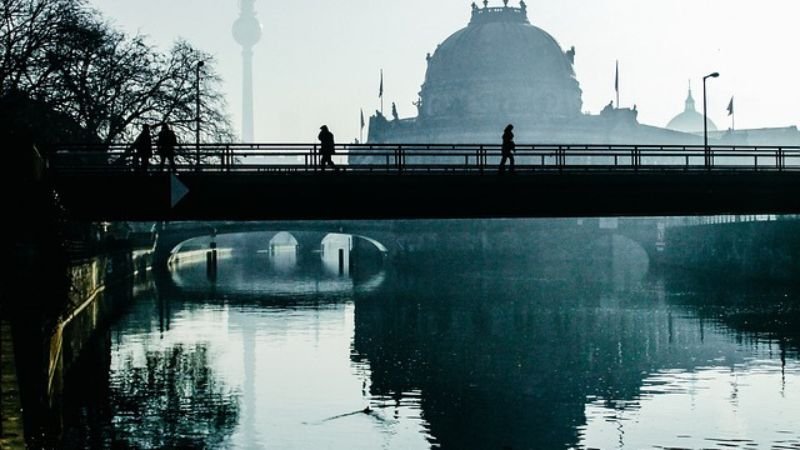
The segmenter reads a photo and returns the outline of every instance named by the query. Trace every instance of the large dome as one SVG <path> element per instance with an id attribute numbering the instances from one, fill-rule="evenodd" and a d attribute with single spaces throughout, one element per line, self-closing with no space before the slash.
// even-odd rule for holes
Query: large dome
<path id="1" fill-rule="evenodd" d="M 443 42 L 429 58 L 425 82 L 420 93 L 420 116 L 425 119 L 458 119 L 488 117 L 503 120 L 565 118 L 580 115 L 582 105 L 581 92 L 573 67 L 574 49 L 565 53 L 553 37 L 528 21 L 526 4 L 522 0 L 520 8 L 505 7 L 489 7 L 486 1 L 482 9 L 473 4 L 472 18 L 468 26 L 455 33 Z"/>

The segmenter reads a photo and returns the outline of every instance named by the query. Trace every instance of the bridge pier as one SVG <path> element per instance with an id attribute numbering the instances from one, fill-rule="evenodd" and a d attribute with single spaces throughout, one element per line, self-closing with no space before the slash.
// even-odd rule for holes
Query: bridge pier
<path id="1" fill-rule="evenodd" d="M 211 249 L 207 251 L 206 256 L 206 267 L 207 277 L 210 281 L 215 282 L 217 278 L 218 261 L 218 257 L 216 247 L 213 242 Z"/>

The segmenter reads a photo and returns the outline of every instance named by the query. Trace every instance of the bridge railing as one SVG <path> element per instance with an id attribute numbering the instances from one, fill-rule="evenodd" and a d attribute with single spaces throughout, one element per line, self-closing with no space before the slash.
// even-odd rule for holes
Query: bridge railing
<path id="1" fill-rule="evenodd" d="M 800 146 L 712 146 L 640 145 L 517 145 L 514 155 L 517 171 L 695 171 L 707 170 L 722 171 L 800 171 Z M 434 173 L 442 172 L 496 173 L 502 154 L 500 145 L 460 144 L 345 144 L 336 146 L 334 161 L 348 172 Z M 288 173 L 320 171 L 322 158 L 319 144 L 259 144 L 219 143 L 221 144 L 179 145 L 176 151 L 177 171 L 236 172 L 263 172 Z M 53 171 L 65 173 L 90 172 L 130 172 L 143 170 L 130 144 L 108 146 L 64 145 L 48 157 L 48 165 Z M 150 160 L 150 170 L 158 170 L 158 158 L 155 154 Z"/>

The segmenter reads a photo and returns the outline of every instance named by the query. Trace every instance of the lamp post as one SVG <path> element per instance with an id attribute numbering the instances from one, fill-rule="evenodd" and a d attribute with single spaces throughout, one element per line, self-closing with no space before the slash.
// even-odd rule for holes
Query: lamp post
<path id="1" fill-rule="evenodd" d="M 196 151 L 196 169 L 199 170 L 200 168 L 200 162 L 201 158 L 200 153 L 200 126 L 201 122 L 200 111 L 201 104 L 200 91 L 200 81 L 201 69 L 204 65 L 204 61 L 199 61 L 196 66 L 196 119 L 196 131 L 195 135 Z"/>
<path id="2" fill-rule="evenodd" d="M 710 169 L 711 165 L 711 156 L 709 147 L 708 142 L 708 129 L 707 106 L 706 84 L 707 78 L 718 78 L 720 74 L 718 72 L 714 72 L 710 74 L 703 77 L 703 104 L 704 138 L 704 155 L 705 165 L 706 169 Z"/>

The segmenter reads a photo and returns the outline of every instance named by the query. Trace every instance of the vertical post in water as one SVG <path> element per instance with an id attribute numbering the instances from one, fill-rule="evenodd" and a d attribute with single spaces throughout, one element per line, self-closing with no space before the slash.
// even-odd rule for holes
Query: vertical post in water
<path id="1" fill-rule="evenodd" d="M 217 277 L 217 267 L 218 259 L 216 246 L 216 242 L 211 241 L 210 246 L 210 250 L 206 253 L 207 267 L 207 276 L 210 281 L 215 281 Z"/>

